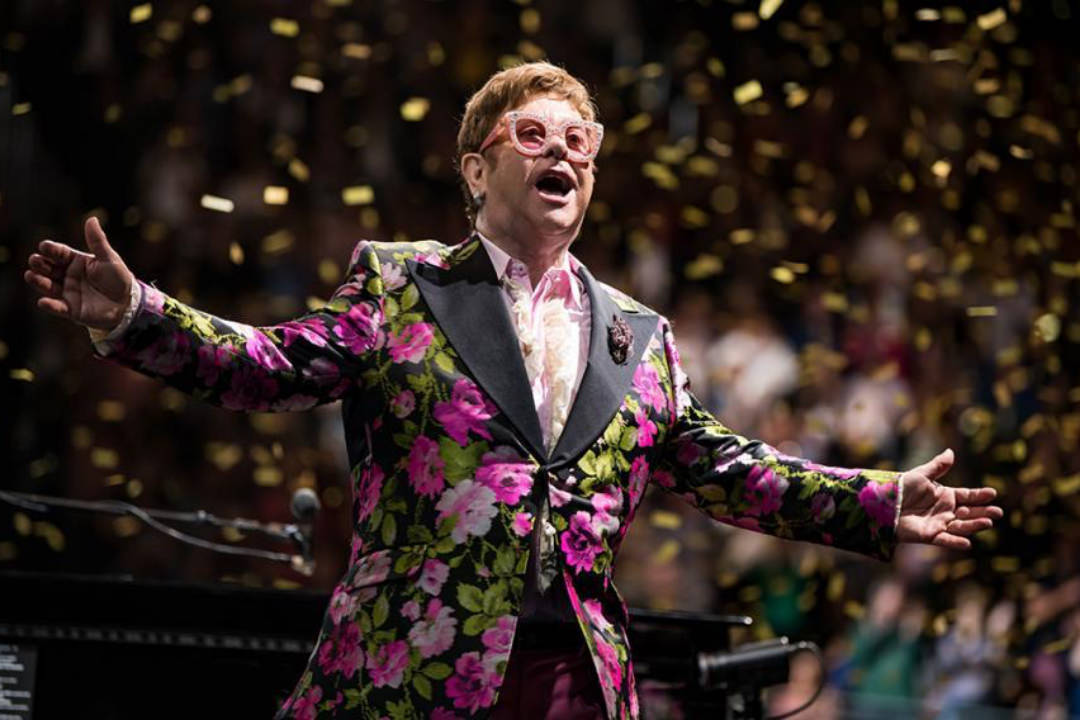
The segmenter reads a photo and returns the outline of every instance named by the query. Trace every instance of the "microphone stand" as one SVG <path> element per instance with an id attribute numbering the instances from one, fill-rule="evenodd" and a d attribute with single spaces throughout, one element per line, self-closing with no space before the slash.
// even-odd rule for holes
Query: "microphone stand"
<path id="1" fill-rule="evenodd" d="M 258 558 L 288 564 L 294 570 L 309 577 L 313 574 L 315 565 L 311 549 L 310 532 L 311 522 L 307 522 L 305 528 L 293 523 L 264 522 L 243 518 L 223 519 L 205 511 L 185 512 L 142 508 L 127 502 L 110 500 L 92 501 L 11 491 L 0 490 L 0 500 L 33 512 L 46 513 L 51 506 L 91 512 L 134 516 L 155 529 L 179 541 L 219 553 Z M 177 530 L 163 521 L 218 528 L 233 528 L 240 531 L 259 534 L 277 540 L 291 542 L 300 550 L 299 554 L 279 552 L 228 545 L 199 538 Z"/>

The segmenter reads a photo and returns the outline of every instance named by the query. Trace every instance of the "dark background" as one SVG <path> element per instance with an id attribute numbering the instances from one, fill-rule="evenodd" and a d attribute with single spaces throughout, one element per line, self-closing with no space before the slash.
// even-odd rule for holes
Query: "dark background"
<path id="1" fill-rule="evenodd" d="M 82 248 L 82 222 L 94 213 L 135 275 L 208 312 L 253 324 L 271 324 L 297 315 L 334 292 L 353 246 L 360 238 L 460 240 L 468 230 L 454 168 L 454 139 L 465 101 L 493 71 L 523 59 L 551 59 L 582 79 L 595 95 L 606 130 L 593 206 L 573 250 L 598 276 L 671 316 L 696 392 L 730 427 L 804 457 L 844 466 L 908 468 L 951 446 L 958 456 L 948 482 L 997 486 L 1007 517 L 965 554 L 907 547 L 891 566 L 719 527 L 664 493 L 650 493 L 620 557 L 618 583 L 633 606 L 751 613 L 757 638 L 782 633 L 826 646 L 831 685 L 814 709 L 821 716 L 981 705 L 1080 714 L 1074 695 L 1080 675 L 1077 492 L 1080 488 L 1076 204 L 1080 120 L 1076 9 L 1064 0 L 943 5 L 900 2 L 784 3 L 767 19 L 752 2 L 471 2 L 153 3 L 150 18 L 133 23 L 133 4 L 14 1 L 0 6 L 0 450 L 0 488 L 285 521 L 292 489 L 315 486 L 322 497 L 316 575 L 310 581 L 282 566 L 215 555 L 180 544 L 126 519 L 0 508 L 0 568 L 327 590 L 343 571 L 349 539 L 347 468 L 337 406 L 291 415 L 237 414 L 200 405 L 160 384 L 92 357 L 85 331 L 38 310 L 22 276 L 29 253 L 46 236 Z M 804 698 L 816 671 L 800 663 L 792 686 L 771 698 L 776 709 Z M 370 186 L 372 202 L 348 206 L 342 189 Z M 200 206 L 206 193 L 234 201 L 230 214 Z M 263 203 L 265 186 L 288 187 L 287 205 Z M 322 79 L 318 94 L 291 87 L 296 75 Z M 739 89 L 756 79 L 761 97 L 746 100 Z"/>

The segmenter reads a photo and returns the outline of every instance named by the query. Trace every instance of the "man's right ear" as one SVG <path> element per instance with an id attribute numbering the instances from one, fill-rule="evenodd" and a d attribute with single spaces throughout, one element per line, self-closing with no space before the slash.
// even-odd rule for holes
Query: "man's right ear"
<path id="1" fill-rule="evenodd" d="M 478 153 L 465 153 L 460 159 L 460 170 L 473 198 L 482 198 L 486 191 L 487 169 L 485 159 Z"/>

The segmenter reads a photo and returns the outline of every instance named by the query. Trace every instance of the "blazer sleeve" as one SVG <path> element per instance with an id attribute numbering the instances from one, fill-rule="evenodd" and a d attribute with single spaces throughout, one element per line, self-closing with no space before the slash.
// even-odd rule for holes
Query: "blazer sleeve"
<path id="1" fill-rule="evenodd" d="M 371 243 L 363 240 L 354 248 L 345 279 L 324 307 L 284 323 L 267 326 L 253 326 L 213 316 L 189 306 L 140 280 L 141 300 L 130 325 L 115 338 L 93 343 L 95 355 L 163 380 L 171 386 L 222 408 L 239 411 L 278 411 L 301 410 L 340 398 L 363 370 L 380 338 L 384 292 L 378 259 Z"/>
<path id="2" fill-rule="evenodd" d="M 764 442 L 740 436 L 717 419 L 689 392 L 689 382 L 680 362 L 669 324 L 665 319 L 662 323 L 666 359 L 673 421 L 654 467 L 653 481 L 683 498 L 721 522 L 790 539 L 808 541 L 857 552 L 882 560 L 890 560 L 895 550 L 901 486 L 899 472 L 826 466 L 784 454 Z"/>

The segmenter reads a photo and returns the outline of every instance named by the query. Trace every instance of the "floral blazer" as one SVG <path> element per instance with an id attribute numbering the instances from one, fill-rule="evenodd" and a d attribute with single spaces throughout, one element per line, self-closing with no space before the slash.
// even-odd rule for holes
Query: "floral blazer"
<path id="1" fill-rule="evenodd" d="M 402 243 L 361 242 L 354 248 L 345 282 L 322 309 L 280 325 L 253 327 L 205 314 L 144 283 L 141 303 L 132 323 L 112 344 L 95 346 L 99 354 L 229 410 L 286 412 L 341 399 L 352 485 L 353 541 L 347 571 L 333 590 L 314 651 L 278 717 L 441 718 L 486 716 L 498 697 L 521 606 L 534 516 L 545 493 L 550 501 L 559 569 L 596 670 L 610 718 L 638 718 L 639 712 L 627 635 L 628 611 L 611 580 L 615 556 L 649 482 L 677 494 L 719 521 L 788 538 L 828 544 L 888 560 L 894 551 L 899 473 L 820 466 L 739 435 L 713 418 L 689 392 L 668 320 L 581 270 L 593 314 L 588 365 L 560 441 L 546 454 L 519 348 L 490 262 L 476 235 L 452 247 L 433 241 Z"/>

